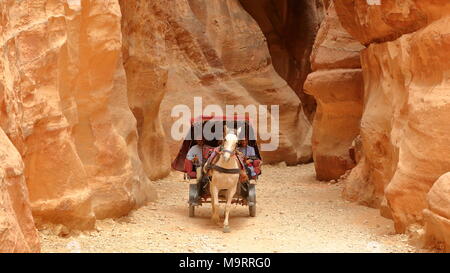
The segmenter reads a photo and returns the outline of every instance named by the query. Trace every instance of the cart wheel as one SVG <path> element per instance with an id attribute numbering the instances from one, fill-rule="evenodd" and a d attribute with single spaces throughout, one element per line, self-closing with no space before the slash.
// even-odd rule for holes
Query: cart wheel
<path id="1" fill-rule="evenodd" d="M 256 205 L 251 205 L 253 206 L 249 206 L 249 213 L 251 217 L 255 217 L 256 215 Z"/>
<path id="2" fill-rule="evenodd" d="M 256 189 L 254 184 L 249 184 L 248 189 L 248 195 L 247 200 L 249 204 L 249 212 L 251 217 L 255 217 L 256 215 Z"/>
<path id="3" fill-rule="evenodd" d="M 198 193 L 198 185 L 196 184 L 190 184 L 189 187 L 189 202 L 188 200 L 189 205 L 197 205 Z"/>
<path id="4" fill-rule="evenodd" d="M 194 217 L 195 215 L 195 206 L 191 205 L 189 205 L 189 217 Z"/>

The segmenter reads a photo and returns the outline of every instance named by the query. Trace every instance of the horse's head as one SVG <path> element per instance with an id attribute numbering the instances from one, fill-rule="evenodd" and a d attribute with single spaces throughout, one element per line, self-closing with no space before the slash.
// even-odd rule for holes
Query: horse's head
<path id="1" fill-rule="evenodd" d="M 237 131 L 233 129 L 229 129 L 225 126 L 225 138 L 223 146 L 223 157 L 225 161 L 228 161 L 235 150 L 238 142 L 238 136 L 241 132 L 241 128 L 238 128 Z"/>

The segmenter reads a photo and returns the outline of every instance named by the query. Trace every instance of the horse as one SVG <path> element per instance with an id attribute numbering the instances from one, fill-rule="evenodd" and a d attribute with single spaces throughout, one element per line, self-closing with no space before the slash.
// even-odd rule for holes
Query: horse
<path id="1" fill-rule="evenodd" d="M 223 224 L 223 232 L 227 233 L 230 232 L 229 222 L 228 222 L 232 199 L 236 193 L 240 175 L 240 163 L 236 153 L 236 148 L 238 141 L 238 136 L 241 131 L 241 127 L 236 130 L 225 127 L 225 137 L 223 145 L 223 148 L 216 157 L 215 161 L 211 168 L 211 176 L 210 189 L 212 209 L 212 213 L 211 220 L 220 226 L 219 207 L 219 192 L 222 190 L 226 190 L 226 197 L 225 218 Z"/>

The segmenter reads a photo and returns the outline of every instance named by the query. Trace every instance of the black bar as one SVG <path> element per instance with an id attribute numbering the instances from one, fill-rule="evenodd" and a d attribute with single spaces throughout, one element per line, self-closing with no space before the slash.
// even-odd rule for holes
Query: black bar
<path id="1" fill-rule="evenodd" d="M 20 271 L 22 266 L 31 266 L 37 269 L 41 268 L 46 271 L 87 273 L 95 270 L 99 272 L 108 272 L 106 268 L 111 268 L 116 272 L 137 272 L 142 273 L 159 272 L 163 273 L 180 272 L 280 272 L 284 273 L 297 272 L 313 273 L 318 272 L 387 272 L 399 268 L 401 272 L 413 271 L 425 266 L 430 273 L 432 267 L 436 267 L 439 272 L 448 272 L 450 264 L 450 254 L 415 254 L 411 253 L 403 254 L 307 254 L 255 253 L 250 254 L 238 253 L 201 254 L 191 253 L 175 253 L 173 254 L 18 254 L 0 254 L 0 261 L 3 269 L 9 268 L 10 264 L 15 271 Z"/>

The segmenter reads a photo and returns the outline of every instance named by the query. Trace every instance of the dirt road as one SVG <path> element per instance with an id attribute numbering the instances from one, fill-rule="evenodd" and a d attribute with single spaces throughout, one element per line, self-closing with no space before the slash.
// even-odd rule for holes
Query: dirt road
<path id="1" fill-rule="evenodd" d="M 183 181 L 181 175 L 174 173 L 168 178 L 155 182 L 159 195 L 159 202 L 150 204 L 133 212 L 128 216 L 120 219 L 98 221 L 98 231 L 88 232 L 64 238 L 52 235 L 44 231 L 40 232 L 43 252 L 417 252 L 415 248 L 409 245 L 407 235 L 394 235 L 392 222 L 380 216 L 377 210 L 346 202 L 340 196 L 342 185 L 316 181 L 314 177 L 314 166 L 310 164 L 291 167 L 279 166 L 264 166 L 263 175 L 257 184 L 257 215 L 254 219 L 248 216 L 248 207 L 237 206 L 232 209 L 230 216 L 231 233 L 223 233 L 221 228 L 211 223 L 209 203 L 196 210 L 196 218 L 189 218 L 187 201 L 188 183 Z"/>

